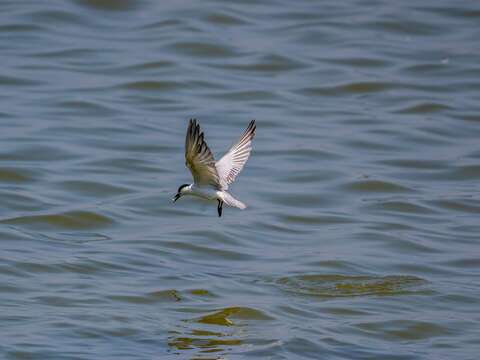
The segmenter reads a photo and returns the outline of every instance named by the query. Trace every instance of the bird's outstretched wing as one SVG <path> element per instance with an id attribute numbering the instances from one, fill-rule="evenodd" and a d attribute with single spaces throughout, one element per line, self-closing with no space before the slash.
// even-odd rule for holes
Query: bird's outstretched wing
<path id="1" fill-rule="evenodd" d="M 249 158 L 252 147 L 251 146 L 252 139 L 254 138 L 256 129 L 255 120 L 252 120 L 237 143 L 233 145 L 225 155 L 216 163 L 216 167 L 221 187 L 224 191 L 228 189 L 228 185 L 232 183 L 240 172 Z"/>
<path id="2" fill-rule="evenodd" d="M 190 119 L 186 135 L 185 146 L 185 155 L 186 165 L 190 170 L 194 179 L 195 184 L 204 186 L 209 185 L 220 188 L 219 177 L 215 165 L 215 161 L 211 151 L 210 150 L 204 139 L 204 133 L 200 131 L 200 127 L 195 119 Z"/>

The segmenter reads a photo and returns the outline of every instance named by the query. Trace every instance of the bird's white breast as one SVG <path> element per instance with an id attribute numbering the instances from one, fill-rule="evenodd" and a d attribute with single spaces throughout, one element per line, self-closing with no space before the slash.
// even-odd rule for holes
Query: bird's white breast
<path id="1" fill-rule="evenodd" d="M 193 186 L 192 189 L 192 195 L 198 196 L 206 199 L 213 200 L 217 199 L 218 197 L 217 190 L 211 187 L 205 187 Z"/>

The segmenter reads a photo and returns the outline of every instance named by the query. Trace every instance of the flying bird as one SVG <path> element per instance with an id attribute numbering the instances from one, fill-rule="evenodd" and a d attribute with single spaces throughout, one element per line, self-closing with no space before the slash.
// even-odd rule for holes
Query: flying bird
<path id="1" fill-rule="evenodd" d="M 227 152 L 219 161 L 215 161 L 212 153 L 204 139 L 204 133 L 201 132 L 199 124 L 196 119 L 190 119 L 186 135 L 185 146 L 185 164 L 190 170 L 192 174 L 194 182 L 191 184 L 184 184 L 179 187 L 172 201 L 175 202 L 181 197 L 185 195 L 190 195 L 209 200 L 217 200 L 217 208 L 218 216 L 221 217 L 224 203 L 229 206 L 245 209 L 246 205 L 232 196 L 227 190 L 229 185 L 234 182 L 237 176 L 243 168 L 249 157 L 252 149 L 251 143 L 255 135 L 256 126 L 254 120 L 251 121 L 241 137 Z"/>

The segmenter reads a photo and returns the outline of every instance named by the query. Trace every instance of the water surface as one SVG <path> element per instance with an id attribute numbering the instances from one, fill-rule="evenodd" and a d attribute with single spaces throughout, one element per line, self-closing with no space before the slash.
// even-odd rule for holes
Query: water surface
<path id="1" fill-rule="evenodd" d="M 465 359 L 476 359 L 480 350 L 480 242 L 480 127 L 479 4 L 471 1 L 348 1 L 176 2 L 164 3 L 151 0 L 4 1 L 0 3 L 1 102 L 0 183 L 0 354 L 5 359 Z M 191 179 L 183 159 L 184 132 L 189 118 L 197 117 L 217 158 L 254 118 L 258 126 L 253 155 L 231 191 L 249 206 L 245 211 L 225 208 L 223 218 L 217 218 L 215 204 L 185 199 L 171 204 L 176 188 Z"/>

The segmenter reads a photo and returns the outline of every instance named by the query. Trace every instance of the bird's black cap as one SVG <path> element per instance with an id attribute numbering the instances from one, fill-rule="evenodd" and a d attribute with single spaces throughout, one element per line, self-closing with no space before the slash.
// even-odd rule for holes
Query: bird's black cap
<path id="1" fill-rule="evenodd" d="M 180 193 L 181 191 L 181 189 L 185 188 L 183 187 L 187 187 L 190 185 L 188 184 L 182 184 L 178 189 L 178 191 L 176 192 Z"/>

